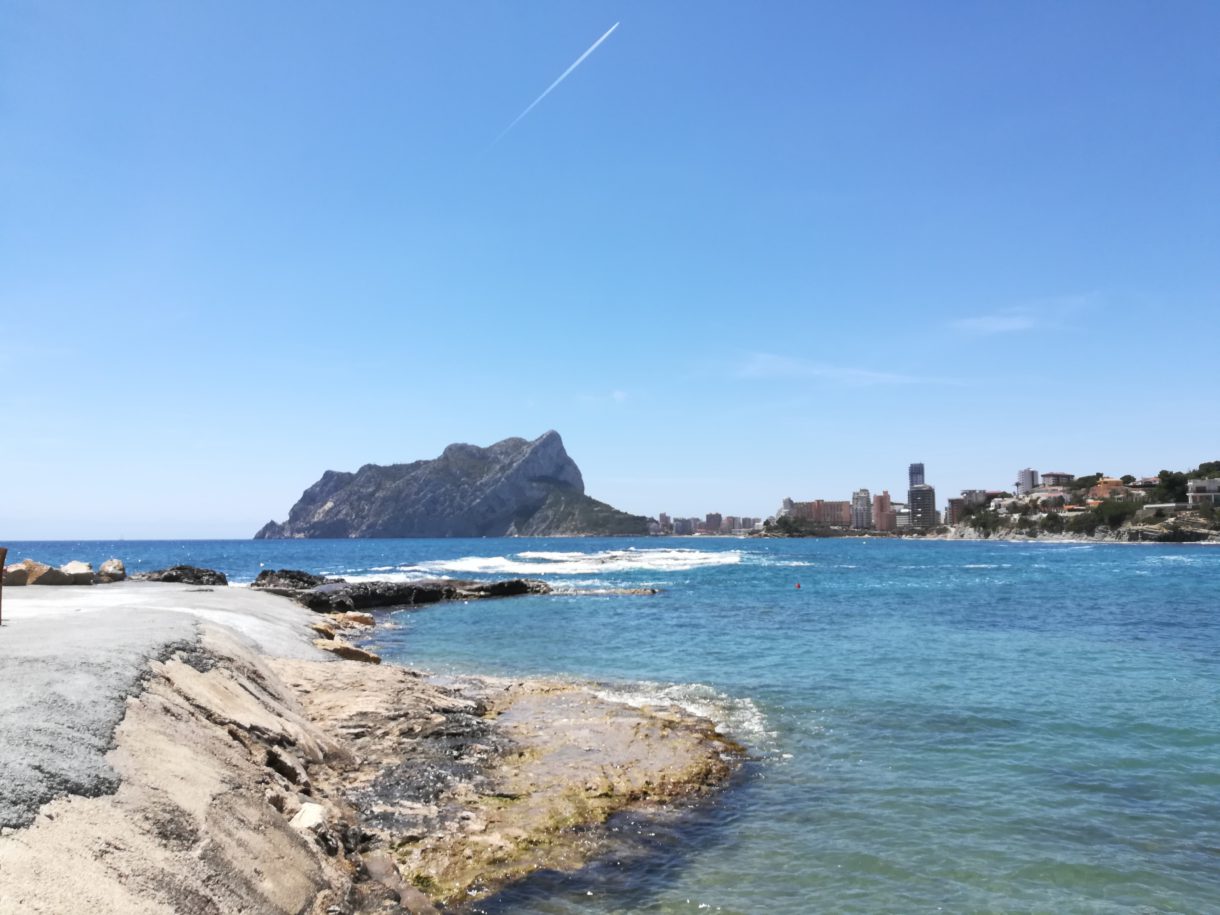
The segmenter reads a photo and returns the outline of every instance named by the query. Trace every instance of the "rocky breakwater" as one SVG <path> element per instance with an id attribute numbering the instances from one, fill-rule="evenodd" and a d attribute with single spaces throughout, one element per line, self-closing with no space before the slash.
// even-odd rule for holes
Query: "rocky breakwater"
<path id="1" fill-rule="evenodd" d="M 30 558 L 4 566 L 2 581 L 4 586 L 15 587 L 33 585 L 53 586 L 106 584 L 125 580 L 127 576 L 123 561 L 116 559 L 105 560 L 96 572 L 90 563 L 79 561 L 71 561 L 57 568 Z"/>
<path id="2" fill-rule="evenodd" d="M 484 582 L 446 579 L 409 582 L 391 582 L 381 581 L 350 583 L 324 583 L 294 595 L 295 600 L 310 609 L 321 612 L 347 611 L 395 607 L 414 607 L 447 601 L 549 594 L 552 586 L 543 581 L 527 579 L 514 579 L 491 582 Z"/>
<path id="3" fill-rule="evenodd" d="M 298 570 L 264 570 L 250 585 L 251 589 L 288 597 L 314 612 L 327 615 L 325 620 L 312 624 L 311 628 L 319 636 L 314 646 L 345 659 L 380 663 L 380 657 L 364 648 L 351 644 L 341 636 L 346 632 L 360 634 L 375 625 L 375 616 L 361 611 L 373 609 L 408 608 L 455 600 L 466 600 L 552 593 L 550 585 L 538 580 L 516 579 L 488 582 L 443 579 L 408 582 L 375 581 L 351 583 L 339 578 L 329 578 Z"/>

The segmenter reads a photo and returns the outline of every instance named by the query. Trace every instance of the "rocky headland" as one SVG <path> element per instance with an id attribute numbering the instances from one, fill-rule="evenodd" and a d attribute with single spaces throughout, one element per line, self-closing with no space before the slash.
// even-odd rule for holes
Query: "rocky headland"
<path id="1" fill-rule="evenodd" d="M 440 682 L 401 667 L 344 662 L 318 649 L 342 635 L 368 633 L 375 614 L 346 610 L 320 613 L 286 597 L 255 589 L 151 582 L 116 583 L 105 588 L 17 588 L 6 592 L 0 654 L 7 677 L 0 710 L 0 913 L 124 912 L 139 913 L 335 913 L 448 911 L 539 870 L 573 870 L 607 848 L 599 825 L 618 812 L 657 810 L 710 795 L 727 782 L 743 751 L 706 721 L 674 708 L 638 709 L 610 701 L 578 683 L 486 679 Z M 270 572 L 264 582 L 302 593 L 330 584 L 300 572 Z"/>
<path id="2" fill-rule="evenodd" d="M 436 459 L 388 466 L 366 465 L 354 473 L 329 470 L 301 496 L 284 523 L 271 521 L 255 534 L 255 539 L 312 538 L 359 538 L 647 535 L 649 519 L 625 513 L 585 495 L 582 473 L 566 451 L 558 433 L 550 431 L 533 441 L 512 437 L 485 448 L 467 444 L 452 444 Z"/>

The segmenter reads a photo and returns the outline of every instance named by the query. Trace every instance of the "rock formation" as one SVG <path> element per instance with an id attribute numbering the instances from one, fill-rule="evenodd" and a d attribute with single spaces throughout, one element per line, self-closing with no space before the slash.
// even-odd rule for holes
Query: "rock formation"
<path id="1" fill-rule="evenodd" d="M 125 580 L 126 576 L 125 564 L 120 560 L 116 558 L 112 558 L 103 562 L 100 567 L 97 578 L 100 583 L 111 583 Z"/>
<path id="2" fill-rule="evenodd" d="M 438 459 L 390 466 L 366 465 L 355 473 L 327 471 L 319 481 L 306 490 L 283 524 L 271 521 L 254 536 L 258 539 L 311 538 L 447 537 L 593 535 L 638 535 L 648 533 L 646 518 L 623 513 L 586 495 L 580 470 L 566 452 L 559 434 L 551 430 L 532 442 L 512 437 L 486 448 L 465 444 L 451 444 Z"/>
<path id="3" fill-rule="evenodd" d="M 135 573 L 129 577 L 135 581 L 147 581 L 186 584 L 204 586 L 224 586 L 228 584 L 227 577 L 222 573 L 215 570 L 207 569 L 186 565 L 180 565 L 165 569 Z"/>
<path id="4" fill-rule="evenodd" d="M 528 579 L 513 579 L 490 582 L 439 579 L 435 580 L 404 582 L 373 581 L 356 583 L 330 582 L 291 595 L 299 603 L 317 612 L 347 612 L 376 608 L 418 606 L 452 600 L 467 600 L 496 597 L 508 597 L 529 594 L 549 594 L 552 589 L 546 582 Z"/>

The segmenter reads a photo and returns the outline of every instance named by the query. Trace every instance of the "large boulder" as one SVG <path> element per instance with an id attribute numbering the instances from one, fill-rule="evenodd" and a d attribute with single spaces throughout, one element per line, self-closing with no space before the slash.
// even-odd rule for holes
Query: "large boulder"
<path id="1" fill-rule="evenodd" d="M 91 564 L 80 561 L 72 561 L 60 567 L 60 571 L 69 577 L 71 585 L 93 585 L 95 578 L 95 574 Z"/>
<path id="2" fill-rule="evenodd" d="M 28 582 L 28 568 L 24 562 L 7 565 L 3 570 L 2 584 L 6 586 L 25 586 Z"/>
<path id="3" fill-rule="evenodd" d="M 67 585 L 72 583 L 72 577 L 60 570 L 46 564 L 27 559 L 23 562 L 27 571 L 27 585 Z"/>
<path id="4" fill-rule="evenodd" d="M 132 580 L 175 583 L 206 586 L 224 586 L 228 584 L 227 577 L 222 573 L 214 570 L 185 565 L 180 565 L 166 569 L 136 573 L 130 576 Z"/>
<path id="5" fill-rule="evenodd" d="M 97 580 L 103 583 L 110 583 L 122 581 L 127 577 L 125 567 L 123 562 L 116 558 L 111 558 L 102 563 L 98 571 Z"/>

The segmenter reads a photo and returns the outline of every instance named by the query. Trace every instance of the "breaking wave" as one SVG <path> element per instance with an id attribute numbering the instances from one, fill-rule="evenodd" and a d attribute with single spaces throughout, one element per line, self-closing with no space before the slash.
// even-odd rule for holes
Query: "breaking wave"
<path id="1" fill-rule="evenodd" d="M 622 684 L 598 684 L 592 691 L 600 698 L 636 707 L 662 707 L 675 705 L 692 714 L 708 719 L 714 723 L 717 731 L 732 737 L 756 750 L 765 749 L 773 743 L 776 735 L 768 729 L 766 717 L 752 699 L 734 697 L 701 683 L 669 684 L 651 681 L 636 681 Z"/>
<path id="2" fill-rule="evenodd" d="M 488 557 L 472 556 L 449 560 L 438 560 L 400 567 L 401 574 L 432 575 L 471 574 L 525 576 L 550 575 L 596 575 L 637 571 L 676 572 L 714 566 L 739 564 L 742 559 L 742 551 L 704 551 L 692 549 L 625 549 L 594 552 L 552 552 L 528 551 L 509 555 Z"/>

